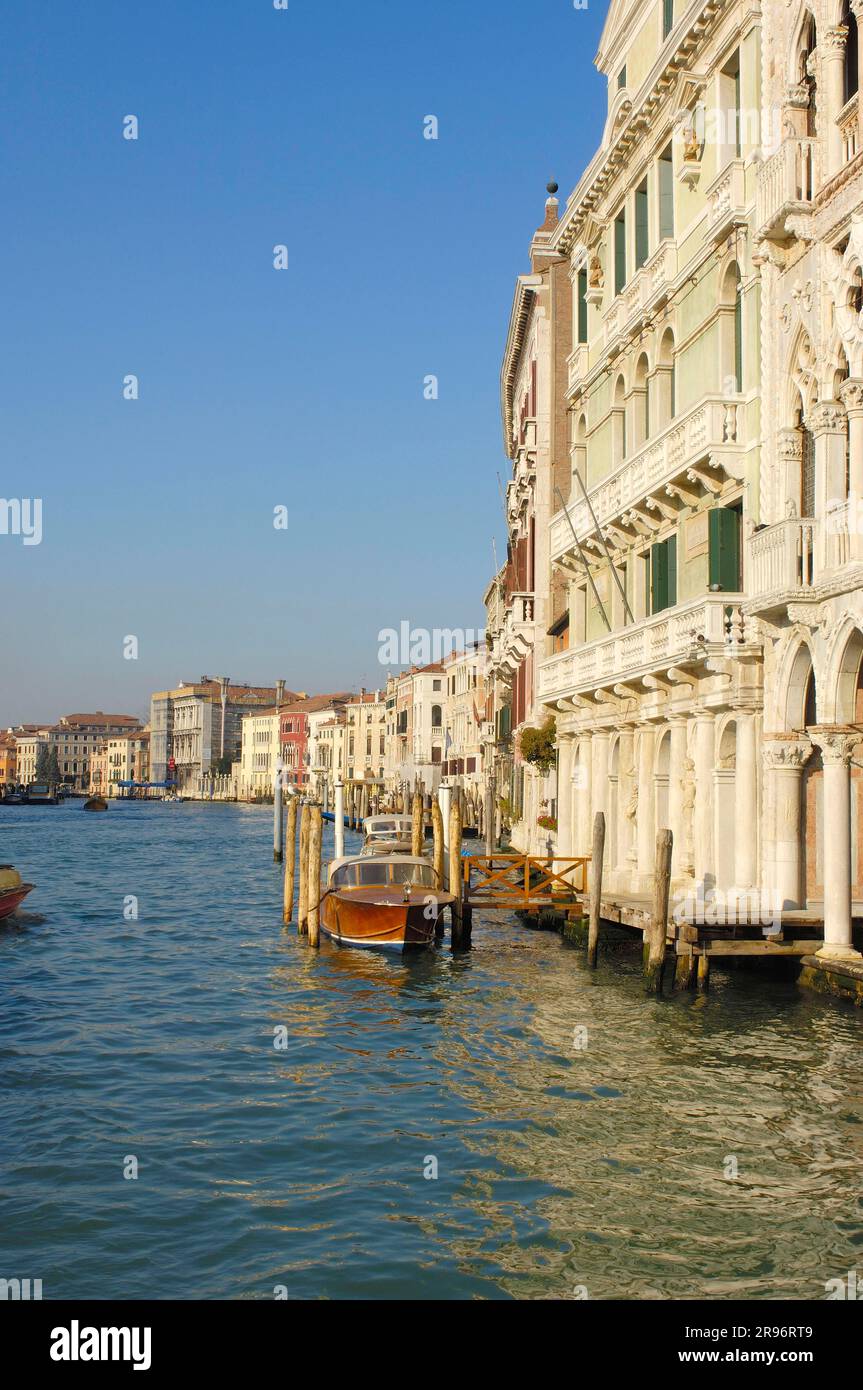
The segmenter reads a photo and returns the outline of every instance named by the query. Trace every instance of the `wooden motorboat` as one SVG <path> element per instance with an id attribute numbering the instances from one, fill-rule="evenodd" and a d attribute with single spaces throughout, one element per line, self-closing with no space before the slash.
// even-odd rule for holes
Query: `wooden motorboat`
<path id="1" fill-rule="evenodd" d="M 108 802 L 103 798 L 95 796 L 90 798 L 84 803 L 83 810 L 93 812 L 107 811 L 108 807 Z"/>
<path id="2" fill-rule="evenodd" d="M 410 855 L 412 850 L 412 818 L 408 816 L 390 814 L 372 815 L 364 819 L 364 842 L 362 852 L 364 856 L 393 854 Z"/>
<path id="3" fill-rule="evenodd" d="M 451 894 L 436 889 L 433 868 L 426 859 L 409 855 L 395 854 L 370 856 L 363 854 L 333 861 L 330 866 L 327 890 L 321 901 L 321 930 L 339 944 L 361 947 L 384 947 L 402 950 L 431 945 L 434 940 L 438 917 L 454 900 Z"/>
<path id="4" fill-rule="evenodd" d="M 18 872 L 10 865 L 0 865 L 0 921 L 13 913 L 28 894 L 34 889 L 35 885 L 23 882 Z"/>

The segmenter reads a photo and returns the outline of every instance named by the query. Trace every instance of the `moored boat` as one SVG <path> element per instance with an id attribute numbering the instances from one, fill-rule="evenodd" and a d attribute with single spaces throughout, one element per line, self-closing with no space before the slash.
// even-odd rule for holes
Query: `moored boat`
<path id="1" fill-rule="evenodd" d="M 412 847 L 412 820 L 409 816 L 380 814 L 382 815 L 367 816 L 364 821 L 364 842 L 362 852 L 365 856 L 397 853 L 410 855 Z"/>
<path id="2" fill-rule="evenodd" d="M 10 865 L 0 865 L 0 921 L 13 913 L 28 894 L 34 889 L 35 885 L 23 882 L 19 873 Z"/>
<path id="3" fill-rule="evenodd" d="M 339 944 L 363 947 L 375 946 L 402 950 L 432 945 L 439 916 L 454 900 L 451 894 L 436 890 L 433 867 L 425 859 L 404 854 L 362 855 L 335 860 L 330 866 L 327 891 L 321 900 L 321 930 Z"/>

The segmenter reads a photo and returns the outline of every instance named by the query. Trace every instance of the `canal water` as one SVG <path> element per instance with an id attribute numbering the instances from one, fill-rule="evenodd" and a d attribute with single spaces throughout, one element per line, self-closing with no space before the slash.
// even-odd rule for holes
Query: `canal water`
<path id="1" fill-rule="evenodd" d="M 408 959 L 324 946 L 316 954 L 281 924 L 281 878 L 271 861 L 272 811 L 242 806 L 112 804 L 107 815 L 86 815 L 75 801 L 59 808 L 0 808 L 0 857 L 38 885 L 21 925 L 0 927 L 0 1277 L 42 1279 L 44 1298 L 292 1298 L 709 1298 L 825 1298 L 825 1285 L 863 1262 L 863 1016 L 849 1007 L 804 994 L 791 983 L 714 969 L 710 996 L 643 997 L 637 955 L 627 948 L 604 952 L 595 974 L 557 934 L 530 932 L 510 917 L 475 917 L 473 952 L 454 960 L 448 946 Z"/>

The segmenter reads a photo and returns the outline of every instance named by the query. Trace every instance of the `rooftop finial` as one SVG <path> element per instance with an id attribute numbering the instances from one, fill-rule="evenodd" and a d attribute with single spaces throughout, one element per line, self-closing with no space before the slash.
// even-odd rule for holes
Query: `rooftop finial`
<path id="1" fill-rule="evenodd" d="M 559 184 L 553 179 L 548 182 L 546 186 L 548 193 L 553 196 L 559 191 Z"/>

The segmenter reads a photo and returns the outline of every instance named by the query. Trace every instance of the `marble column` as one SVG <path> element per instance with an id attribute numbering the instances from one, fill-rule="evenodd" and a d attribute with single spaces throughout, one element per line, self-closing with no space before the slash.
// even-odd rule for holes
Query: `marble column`
<path id="1" fill-rule="evenodd" d="M 852 858 L 851 831 L 851 779 L 850 768 L 852 752 L 860 741 L 860 732 L 837 726 L 812 728 L 808 730 L 811 740 L 821 751 L 823 767 L 822 806 L 822 841 L 824 896 L 824 944 L 817 955 L 835 959 L 863 959 L 852 947 Z"/>
<path id="2" fill-rule="evenodd" d="M 804 768 L 813 751 L 808 739 L 790 738 L 770 738 L 763 744 L 763 762 L 765 773 L 765 801 L 769 808 L 768 831 L 769 843 L 766 847 L 771 863 L 770 885 L 776 895 L 779 908 L 795 908 L 804 905 L 805 894 L 802 878 L 802 839 L 805 832 L 802 801 L 802 780 Z"/>
<path id="3" fill-rule="evenodd" d="M 861 554 L 860 528 L 863 523 L 863 380 L 856 378 L 848 378 L 840 389 L 840 395 L 846 410 L 848 422 L 849 478 L 848 492 L 852 510 L 849 520 L 851 558 L 859 559 Z"/>
<path id="4" fill-rule="evenodd" d="M 817 52 L 821 60 L 821 73 L 819 87 L 819 96 L 824 93 L 826 109 L 826 137 L 828 170 L 827 177 L 831 178 L 839 171 L 843 164 L 842 133 L 836 121 L 844 106 L 844 64 L 847 30 L 845 26 L 837 25 L 819 32 Z"/>
<path id="5" fill-rule="evenodd" d="M 573 740 L 568 736 L 561 736 L 559 744 L 557 782 L 557 853 L 563 856 L 569 856 L 572 852 L 572 770 L 575 747 Z"/>
<path id="6" fill-rule="evenodd" d="M 623 726 L 620 732 L 618 754 L 618 789 L 616 870 L 620 877 L 621 884 L 625 883 L 629 868 L 629 856 L 632 845 L 634 821 L 627 813 L 630 809 L 636 780 L 634 768 L 634 728 Z"/>
<path id="7" fill-rule="evenodd" d="M 638 753 L 637 849 L 638 888 L 644 888 L 651 883 L 655 865 L 655 816 L 654 771 L 655 730 L 652 725 L 642 725 L 639 730 Z"/>
<path id="8" fill-rule="evenodd" d="M 580 855 L 590 854 L 592 843 L 592 734 L 584 733 L 579 737 L 578 748 L 577 775 L 574 783 L 576 837 L 576 852 Z"/>
<path id="9" fill-rule="evenodd" d="M 752 713 L 739 711 L 736 715 L 735 783 L 734 811 L 735 819 L 734 833 L 735 887 L 748 888 L 755 886 L 757 877 L 759 826 L 757 799 L 757 766 L 756 721 Z"/>
<path id="10" fill-rule="evenodd" d="M 668 804 L 669 824 L 673 837 L 672 860 L 672 875 L 682 874 L 685 860 L 684 789 L 687 734 L 687 726 L 684 718 L 675 718 L 669 721 L 670 741 Z"/>
<path id="11" fill-rule="evenodd" d="M 610 733 L 605 730 L 598 730 L 593 732 L 591 744 L 592 750 L 592 811 L 590 815 L 588 828 L 589 844 L 592 845 L 592 830 L 594 817 L 597 812 L 602 811 L 606 818 L 606 832 L 608 831 L 608 774 Z M 609 837 L 606 833 L 606 851 L 603 860 L 606 864 L 609 845 Z"/>
<path id="12" fill-rule="evenodd" d="M 696 880 L 703 883 L 706 891 L 714 887 L 713 802 L 713 785 L 715 765 L 715 722 L 713 713 L 702 711 L 694 717 L 694 734 L 693 745 L 694 759 L 695 801 L 693 816 L 693 846 L 694 872 Z"/>

